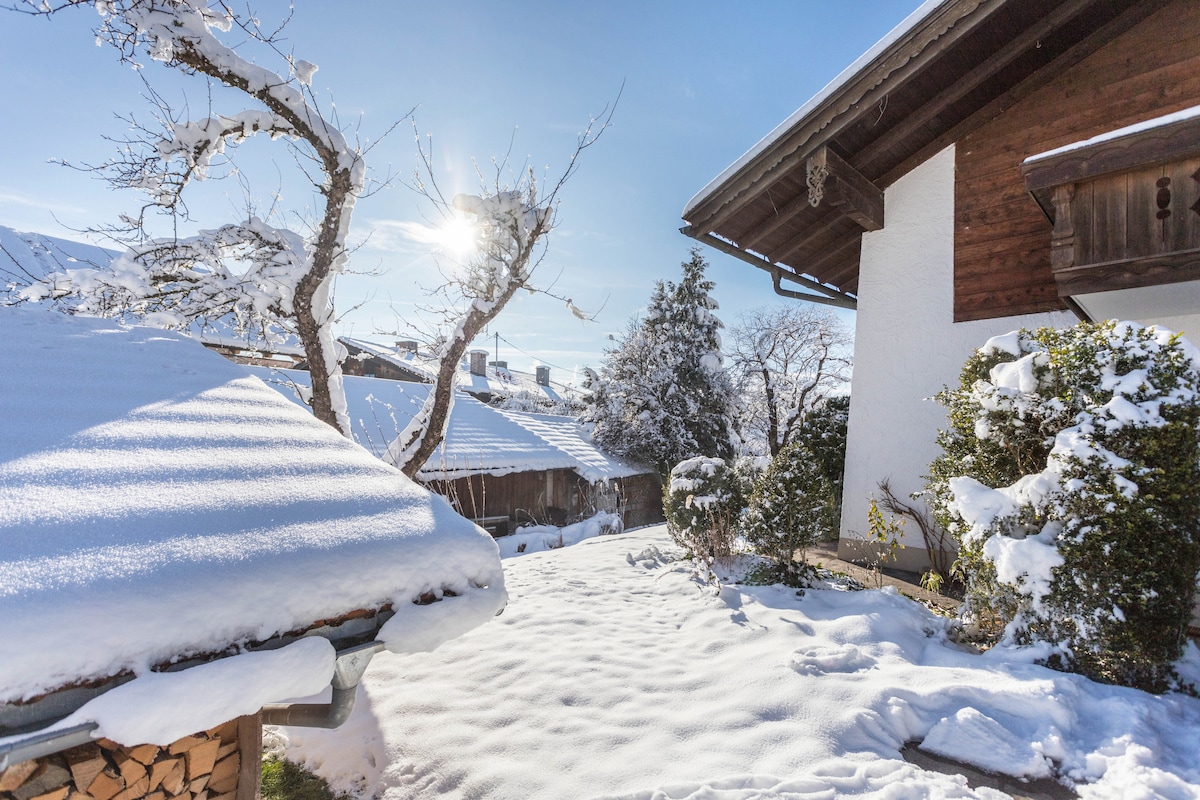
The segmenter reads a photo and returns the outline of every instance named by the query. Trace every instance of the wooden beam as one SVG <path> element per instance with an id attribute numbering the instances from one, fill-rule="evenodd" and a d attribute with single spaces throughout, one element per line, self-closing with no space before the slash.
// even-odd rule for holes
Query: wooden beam
<path id="1" fill-rule="evenodd" d="M 1125 259 L 1101 264 L 1076 265 L 1066 269 L 1056 269 L 1053 274 L 1060 295 L 1065 297 L 1075 295 L 1154 286 L 1179 282 L 1200 280 L 1200 249 L 1155 256 Z"/>
<path id="2" fill-rule="evenodd" d="M 948 146 L 957 142 L 1014 106 L 1096 51 L 1101 47 L 1132 28 L 1161 7 L 1161 0 L 1141 0 L 1133 6 L 1010 89 L 946 131 L 875 180 L 876 184 L 885 188 Z"/>
<path id="3" fill-rule="evenodd" d="M 809 157 L 807 163 L 810 180 L 809 203 L 815 207 L 823 200 L 839 210 L 865 230 L 872 231 L 883 229 L 884 223 L 884 195 L 878 188 L 828 147 L 822 146 Z M 813 179 L 818 176 L 821 184 L 819 188 L 814 185 Z"/>
<path id="4" fill-rule="evenodd" d="M 932 121 L 950 106 L 965 97 L 1029 50 L 1036 47 L 1059 27 L 1096 3 L 1098 0 L 1073 0 L 1065 3 L 980 63 L 941 92 L 887 130 L 884 134 L 853 156 L 853 161 L 858 169 L 870 172 L 876 161 L 885 156 L 894 147 Z"/>
<path id="5" fill-rule="evenodd" d="M 1021 168 L 1026 187 L 1030 192 L 1085 180 L 1101 175 L 1185 159 L 1200 152 L 1200 115 L 1071 150 L 1023 164 Z"/>

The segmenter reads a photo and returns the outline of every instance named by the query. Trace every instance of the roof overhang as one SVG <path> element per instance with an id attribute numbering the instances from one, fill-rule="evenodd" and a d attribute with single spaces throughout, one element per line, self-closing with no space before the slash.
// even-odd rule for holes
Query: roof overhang
<path id="1" fill-rule="evenodd" d="M 683 211 L 685 234 L 770 272 L 777 294 L 851 308 L 857 303 L 861 234 L 884 226 L 882 191 L 914 167 L 991 119 L 1150 14 L 1158 6 L 1156 0 L 945 0 L 926 3 L 692 199 Z M 783 280 L 804 291 L 782 288 Z"/>

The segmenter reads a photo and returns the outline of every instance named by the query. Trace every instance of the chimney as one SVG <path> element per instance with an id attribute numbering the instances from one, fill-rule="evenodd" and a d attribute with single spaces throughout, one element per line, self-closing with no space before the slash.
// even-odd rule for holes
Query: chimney
<path id="1" fill-rule="evenodd" d="M 508 366 L 507 361 L 498 360 L 494 360 L 488 363 L 498 369 L 507 370 Z"/>
<path id="2" fill-rule="evenodd" d="M 398 353 L 416 353 L 418 348 L 418 343 L 413 340 L 399 340 L 395 342 L 395 348 Z"/>
<path id="3" fill-rule="evenodd" d="M 550 384 L 550 366 L 536 366 L 536 383 L 539 385 L 548 387 Z"/>
<path id="4" fill-rule="evenodd" d="M 474 350 L 470 352 L 470 373 L 473 375 L 486 376 L 487 355 L 487 351 L 483 350 Z"/>

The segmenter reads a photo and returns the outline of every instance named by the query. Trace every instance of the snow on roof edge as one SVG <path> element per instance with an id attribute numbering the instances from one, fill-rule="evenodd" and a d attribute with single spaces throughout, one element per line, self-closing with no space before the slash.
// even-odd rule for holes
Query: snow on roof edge
<path id="1" fill-rule="evenodd" d="M 1027 157 L 1021 164 L 1028 164 L 1066 153 L 1139 133 L 1194 118 L 1200 117 L 1200 105 L 1170 113 L 1093 136 L 1087 139 L 1065 145 Z"/>
<path id="2" fill-rule="evenodd" d="M 912 30 L 938 8 L 956 0 L 925 0 L 923 4 L 910 14 L 854 62 L 840 73 L 815 95 L 707 184 L 688 201 L 682 213 L 684 220 L 707 197 L 760 155 L 841 88 L 847 84 L 888 48 Z"/>

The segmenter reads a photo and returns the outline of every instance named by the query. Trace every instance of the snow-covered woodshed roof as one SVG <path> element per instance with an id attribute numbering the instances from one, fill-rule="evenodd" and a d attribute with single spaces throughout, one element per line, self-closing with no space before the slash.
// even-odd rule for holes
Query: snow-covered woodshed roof
<path id="1" fill-rule="evenodd" d="M 0 584 L 0 710 L 65 686 L 126 674 L 153 677 L 152 668 L 197 655 L 222 653 L 355 612 L 392 604 L 395 613 L 378 634 L 391 650 L 426 649 L 492 617 L 506 602 L 496 543 L 445 502 L 288 401 L 240 367 L 181 335 L 25 307 L 0 309 L 0 375 Z M 332 647 L 324 654 L 308 640 L 296 653 L 314 652 L 326 685 L 332 670 Z M 285 681 L 257 683 L 284 696 L 252 697 L 248 704 L 282 700 L 297 688 Z M 414 600 L 446 589 L 446 601 L 418 607 Z"/>

